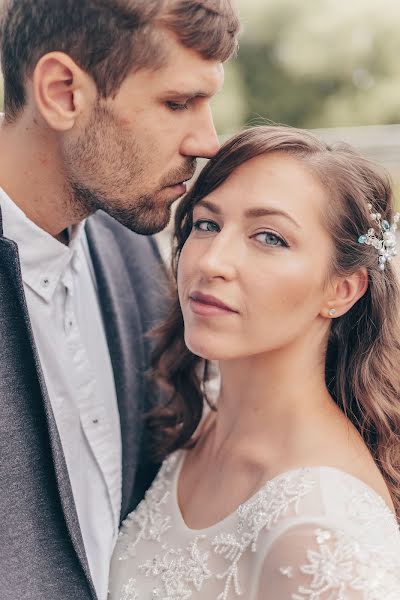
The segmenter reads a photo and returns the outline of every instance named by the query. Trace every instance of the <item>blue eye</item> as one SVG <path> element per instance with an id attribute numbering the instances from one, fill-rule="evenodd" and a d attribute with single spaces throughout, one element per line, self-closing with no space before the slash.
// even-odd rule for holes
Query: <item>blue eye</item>
<path id="1" fill-rule="evenodd" d="M 274 233 L 269 231 L 265 231 L 255 235 L 254 237 L 263 244 L 267 246 L 274 247 L 288 247 L 288 245 L 281 237 Z"/>
<path id="2" fill-rule="evenodd" d="M 219 231 L 219 226 L 214 222 L 209 220 L 203 219 L 202 220 L 198 220 L 193 223 L 193 230 L 197 231 L 206 232 L 212 232 Z"/>

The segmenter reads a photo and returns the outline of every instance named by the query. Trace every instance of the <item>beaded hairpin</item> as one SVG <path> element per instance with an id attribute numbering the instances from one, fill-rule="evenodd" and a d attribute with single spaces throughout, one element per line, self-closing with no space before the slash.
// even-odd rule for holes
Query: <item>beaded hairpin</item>
<path id="1" fill-rule="evenodd" d="M 397 254 L 396 243 L 397 245 L 396 232 L 400 218 L 400 214 L 398 212 L 394 215 L 392 225 L 386 220 L 382 220 L 380 213 L 374 213 L 372 204 L 368 203 L 368 208 L 370 212 L 371 218 L 377 224 L 378 232 L 373 228 L 370 228 L 366 234 L 361 235 L 358 239 L 359 243 L 373 246 L 378 252 L 379 269 L 384 271 L 386 262 L 390 262 Z"/>

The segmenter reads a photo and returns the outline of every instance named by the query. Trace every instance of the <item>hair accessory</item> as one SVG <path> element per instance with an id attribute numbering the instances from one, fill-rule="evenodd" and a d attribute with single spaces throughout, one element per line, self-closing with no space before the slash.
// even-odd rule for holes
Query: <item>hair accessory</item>
<path id="1" fill-rule="evenodd" d="M 329 316 L 333 317 L 336 313 L 336 309 L 332 308 L 328 311 Z"/>
<path id="2" fill-rule="evenodd" d="M 400 218 L 400 213 L 397 212 L 394 216 L 392 224 L 391 224 L 386 220 L 382 220 L 380 213 L 374 213 L 372 204 L 368 203 L 368 208 L 370 212 L 371 218 L 377 224 L 378 232 L 374 228 L 370 228 L 367 233 L 362 235 L 357 239 L 360 244 L 372 245 L 378 252 L 379 269 L 384 271 L 386 262 L 390 262 L 397 254 L 396 243 L 397 245 L 396 232 Z"/>

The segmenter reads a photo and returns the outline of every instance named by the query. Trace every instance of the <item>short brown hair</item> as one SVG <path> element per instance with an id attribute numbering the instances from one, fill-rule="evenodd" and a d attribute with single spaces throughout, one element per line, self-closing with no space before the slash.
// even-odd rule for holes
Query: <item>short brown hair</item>
<path id="1" fill-rule="evenodd" d="M 32 73 L 38 60 L 48 52 L 61 51 L 67 54 L 94 79 L 100 96 L 105 98 L 116 92 L 130 71 L 145 67 L 159 67 L 162 63 L 162 45 L 156 30 L 163 27 L 174 33 L 183 45 L 200 53 L 204 58 L 225 61 L 235 52 L 239 27 L 238 18 L 230 0 L 6 0 L 1 25 L 1 50 L 4 81 L 4 102 L 7 121 L 12 121 L 26 103 L 25 81 Z"/>

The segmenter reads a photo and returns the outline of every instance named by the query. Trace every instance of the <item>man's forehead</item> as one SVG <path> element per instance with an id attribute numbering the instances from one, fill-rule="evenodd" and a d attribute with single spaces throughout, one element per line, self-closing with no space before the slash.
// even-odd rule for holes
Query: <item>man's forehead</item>
<path id="1" fill-rule="evenodd" d="M 173 70 L 166 72 L 164 81 L 160 80 L 160 84 L 162 84 L 164 94 L 172 98 L 181 97 L 191 98 L 198 97 L 203 97 L 207 98 L 213 96 L 222 90 L 224 79 L 224 69 L 222 64 L 214 61 L 203 61 L 205 64 L 184 71 Z"/>

